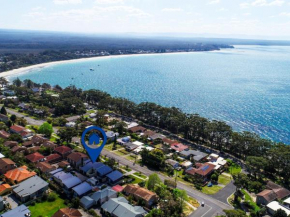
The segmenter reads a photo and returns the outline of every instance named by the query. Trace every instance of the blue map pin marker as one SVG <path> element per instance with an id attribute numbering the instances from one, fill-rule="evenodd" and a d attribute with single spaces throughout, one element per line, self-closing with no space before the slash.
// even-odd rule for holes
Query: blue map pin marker
<path id="1" fill-rule="evenodd" d="M 81 141 L 84 148 L 87 152 L 92 162 L 96 162 L 99 156 L 107 141 L 107 137 L 104 130 L 101 128 L 96 126 L 92 126 L 87 128 L 86 128 L 82 134 L 82 136 Z M 101 145 L 99 147 L 95 146 L 98 145 L 100 142 L 100 138 L 98 134 L 94 132 L 89 136 L 89 144 L 86 144 L 85 137 L 88 132 L 93 131 L 91 130 L 96 130 L 101 133 L 103 137 L 103 141 Z"/>

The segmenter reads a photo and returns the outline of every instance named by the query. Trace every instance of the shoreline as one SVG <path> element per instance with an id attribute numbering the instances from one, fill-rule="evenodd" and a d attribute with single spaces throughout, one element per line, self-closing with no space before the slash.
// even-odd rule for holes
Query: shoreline
<path id="1" fill-rule="evenodd" d="M 160 53 L 154 53 L 134 54 L 129 54 L 115 55 L 103 56 L 99 56 L 83 58 L 76 59 L 64 60 L 50 62 L 37 64 L 35 65 L 27 66 L 0 73 L 0 77 L 5 77 L 9 82 L 9 77 L 13 75 L 13 76 L 16 75 L 30 72 L 33 70 L 41 69 L 47 67 L 48 67 L 59 64 L 74 63 L 88 61 L 102 59 L 118 58 L 125 57 L 130 57 L 148 55 L 166 55 L 181 54 L 185 54 L 201 52 L 218 52 L 222 50 L 213 50 L 211 51 L 200 51 L 184 52 L 180 52 Z"/>

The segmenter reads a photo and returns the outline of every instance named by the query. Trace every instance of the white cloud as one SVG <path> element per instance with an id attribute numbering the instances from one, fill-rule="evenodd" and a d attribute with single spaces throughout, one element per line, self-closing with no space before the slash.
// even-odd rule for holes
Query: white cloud
<path id="1" fill-rule="evenodd" d="M 211 1 L 208 3 L 209 5 L 213 4 L 217 4 L 220 3 L 220 0 L 215 0 Z"/>
<path id="2" fill-rule="evenodd" d="M 278 15 L 283 16 L 285 16 L 290 17 L 290 11 L 289 13 L 285 12 L 283 12 Z"/>
<path id="3" fill-rule="evenodd" d="M 250 13 L 245 13 L 242 15 L 246 16 L 250 16 L 252 14 Z"/>
<path id="4" fill-rule="evenodd" d="M 53 0 L 54 4 L 62 5 L 71 4 L 81 4 L 82 2 L 82 0 Z"/>
<path id="5" fill-rule="evenodd" d="M 162 9 L 162 12 L 179 12 L 184 11 L 180 8 L 166 8 Z"/>
<path id="6" fill-rule="evenodd" d="M 271 0 L 273 1 L 265 0 L 256 0 L 250 3 L 246 2 L 240 4 L 240 7 L 243 8 L 247 8 L 251 6 L 281 6 L 286 2 L 283 0 Z"/>
<path id="7" fill-rule="evenodd" d="M 220 8 L 219 11 L 228 11 L 228 9 L 224 8 Z"/>
<path id="8" fill-rule="evenodd" d="M 124 3 L 124 0 L 96 0 L 95 3 L 100 4 L 120 4 Z"/>

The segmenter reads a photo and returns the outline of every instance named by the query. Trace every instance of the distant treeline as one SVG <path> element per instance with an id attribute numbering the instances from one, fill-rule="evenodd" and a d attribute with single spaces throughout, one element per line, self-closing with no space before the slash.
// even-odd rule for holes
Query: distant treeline
<path id="1" fill-rule="evenodd" d="M 119 114 L 137 119 L 144 123 L 164 129 L 176 134 L 183 135 L 183 137 L 196 143 L 201 144 L 226 152 L 246 161 L 251 171 L 273 179 L 286 184 L 290 184 L 290 146 L 282 143 L 276 143 L 270 140 L 262 138 L 255 133 L 247 132 L 236 132 L 228 125 L 225 122 L 207 119 L 196 114 L 188 114 L 175 107 L 170 108 L 161 106 L 154 103 L 146 102 L 137 104 L 127 99 L 116 97 L 111 97 L 108 93 L 97 90 L 90 90 L 84 91 L 73 86 L 68 87 L 62 90 L 59 86 L 56 86 L 60 92 L 58 99 L 45 93 L 39 98 L 35 98 L 32 93 L 31 96 L 27 95 L 29 88 L 13 86 L 15 90 L 23 101 L 32 102 L 40 106 L 45 106 L 55 109 L 53 113 L 57 116 L 79 114 L 83 114 L 85 110 L 83 103 L 86 102 L 97 106 L 98 110 L 113 111 Z M 98 111 L 98 116 L 95 124 L 100 126 L 104 123 L 102 113 Z M 15 86 L 18 83 L 14 82 Z M 25 84 L 30 83 L 26 81 Z"/>

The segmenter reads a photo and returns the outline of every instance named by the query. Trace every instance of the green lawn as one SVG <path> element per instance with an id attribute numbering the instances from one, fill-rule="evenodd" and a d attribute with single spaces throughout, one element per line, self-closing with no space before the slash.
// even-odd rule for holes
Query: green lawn
<path id="1" fill-rule="evenodd" d="M 144 179 L 148 179 L 146 178 L 148 177 L 139 172 L 137 172 L 133 173 L 133 174 L 140 177 Z"/>
<path id="2" fill-rule="evenodd" d="M 202 188 L 202 192 L 206 194 L 215 194 L 220 190 L 223 188 L 217 185 L 213 185 L 212 187 L 205 186 Z"/>
<path id="3" fill-rule="evenodd" d="M 129 177 L 135 179 L 131 184 L 137 184 L 143 181 L 145 181 L 132 175 L 129 175 Z"/>
<path id="4" fill-rule="evenodd" d="M 124 149 L 125 150 L 118 150 L 113 152 L 116 153 L 116 154 L 121 156 L 131 154 L 128 152 Z"/>
<path id="5" fill-rule="evenodd" d="M 110 144 L 105 145 L 105 147 L 104 148 L 109 151 L 113 151 L 113 144 L 112 143 Z M 122 146 L 118 144 L 116 146 L 116 150 L 122 148 Z"/>
<path id="6" fill-rule="evenodd" d="M 229 176 L 222 174 L 220 175 L 219 175 L 218 179 L 218 183 L 224 185 L 226 185 L 230 183 L 231 179 Z"/>
<path id="7" fill-rule="evenodd" d="M 255 203 L 250 195 L 243 189 L 241 190 L 242 192 L 245 196 L 245 202 L 246 202 L 251 206 L 252 206 L 255 211 L 259 211 L 260 209 L 260 207 Z"/>
<path id="8" fill-rule="evenodd" d="M 232 165 L 228 168 L 228 172 L 232 175 L 236 175 L 240 173 L 241 173 L 242 168 L 237 164 L 236 163 L 232 163 Z"/>
<path id="9" fill-rule="evenodd" d="M 125 156 L 125 158 L 129 160 L 134 162 L 135 161 L 135 157 L 134 154 L 132 155 Z"/>
<path id="10" fill-rule="evenodd" d="M 61 208 L 63 208 L 67 206 L 64 204 L 64 200 L 58 197 L 54 202 L 50 202 L 46 201 L 41 203 L 37 203 L 33 206 L 29 206 L 29 210 L 31 211 L 31 216 L 36 217 L 42 216 L 43 217 L 50 217 Z"/>

